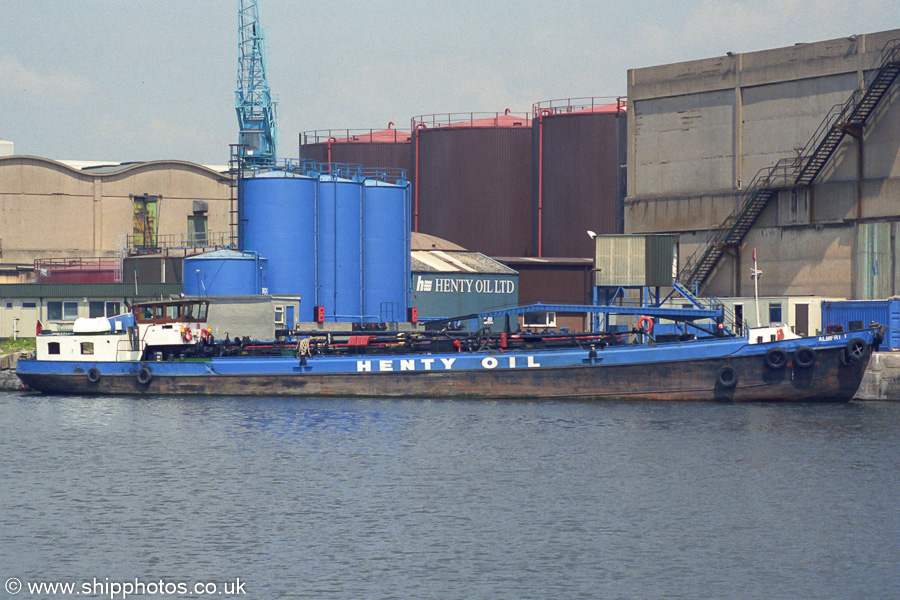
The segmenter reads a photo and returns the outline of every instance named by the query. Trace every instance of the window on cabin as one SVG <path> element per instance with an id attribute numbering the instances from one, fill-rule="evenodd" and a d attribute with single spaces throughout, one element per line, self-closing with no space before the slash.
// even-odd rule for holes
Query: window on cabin
<path id="1" fill-rule="evenodd" d="M 94 342 L 81 342 L 81 355 L 94 355 Z"/>
<path id="2" fill-rule="evenodd" d="M 60 355 L 60 342 L 49 342 L 48 345 L 48 354 L 55 355 Z"/>
<path id="3" fill-rule="evenodd" d="M 769 323 L 782 323 L 782 305 L 779 303 L 769 303 Z"/>

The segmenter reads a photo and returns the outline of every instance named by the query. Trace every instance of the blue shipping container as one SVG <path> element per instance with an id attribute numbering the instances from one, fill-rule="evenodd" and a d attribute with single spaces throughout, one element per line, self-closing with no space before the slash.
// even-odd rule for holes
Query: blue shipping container
<path id="1" fill-rule="evenodd" d="M 842 326 L 844 331 L 852 329 L 868 327 L 872 322 L 887 325 L 888 329 L 884 340 L 880 346 L 880 350 L 900 350 L 900 300 L 861 300 L 859 301 L 827 301 L 822 303 L 822 322 L 825 327 L 836 325 Z"/>

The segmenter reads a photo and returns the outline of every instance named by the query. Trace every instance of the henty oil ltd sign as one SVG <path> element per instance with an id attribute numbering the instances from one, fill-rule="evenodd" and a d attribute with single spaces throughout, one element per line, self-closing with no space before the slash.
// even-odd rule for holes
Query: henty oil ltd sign
<path id="1" fill-rule="evenodd" d="M 431 276 L 415 275 L 415 292 L 449 293 L 462 294 L 498 294 L 509 295 L 515 292 L 515 281 L 511 279 L 496 279 Z"/>

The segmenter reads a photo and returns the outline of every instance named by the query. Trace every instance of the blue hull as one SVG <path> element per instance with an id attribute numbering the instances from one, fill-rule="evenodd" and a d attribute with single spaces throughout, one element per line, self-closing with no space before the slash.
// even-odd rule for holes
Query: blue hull
<path id="1" fill-rule="evenodd" d="M 643 346 L 613 346 L 594 351 L 579 349 L 432 354 L 289 357 L 233 357 L 186 361 L 146 362 L 80 362 L 19 360 L 17 374 L 29 388 L 48 393 L 295 396 L 306 397 L 525 398 L 585 398 L 601 400 L 635 399 L 701 401 L 847 401 L 856 393 L 866 367 L 876 332 L 869 330 L 856 332 L 755 345 L 742 338 L 728 338 Z M 848 343 L 865 352 L 848 352 Z"/>

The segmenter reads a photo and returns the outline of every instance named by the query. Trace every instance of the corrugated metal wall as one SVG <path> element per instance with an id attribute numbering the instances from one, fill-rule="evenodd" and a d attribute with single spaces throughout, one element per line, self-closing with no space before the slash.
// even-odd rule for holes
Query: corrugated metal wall
<path id="1" fill-rule="evenodd" d="M 507 264 L 519 272 L 519 302 L 523 305 L 535 303 L 590 304 L 592 299 L 592 293 L 590 281 L 592 265 L 524 263 L 519 261 Z"/>
<path id="2" fill-rule="evenodd" d="M 414 200 L 418 207 L 418 231 L 447 239 L 468 249 L 492 256 L 532 256 L 531 210 L 532 192 L 531 127 L 454 127 L 418 130 L 418 181 L 416 181 L 416 140 L 413 140 L 413 166 L 410 171 Z"/>
<path id="3" fill-rule="evenodd" d="M 885 339 L 880 346 L 880 350 L 900 350 L 900 300 L 879 300 L 877 301 L 835 301 L 822 303 L 822 321 L 824 326 L 835 324 L 841 324 L 845 331 L 849 330 L 851 322 L 861 323 L 863 327 L 868 327 L 873 321 L 888 326 Z"/>
<path id="4" fill-rule="evenodd" d="M 152 256 L 145 256 L 127 257 L 123 259 L 123 283 L 134 285 L 135 281 L 141 283 L 182 283 L 183 257 L 173 256 L 154 255 Z"/>
<path id="5" fill-rule="evenodd" d="M 447 318 L 514 307 L 519 304 L 518 276 L 513 274 L 478 274 L 418 272 L 413 274 L 413 295 L 411 301 L 411 306 L 418 308 L 418 318 L 423 320 Z M 495 330 L 499 331 L 505 327 L 505 321 L 497 320 Z"/>
<path id="6" fill-rule="evenodd" d="M 555 257 L 591 257 L 593 253 L 593 241 L 585 234 L 588 229 L 602 235 L 620 233 L 617 208 L 619 160 L 617 156 L 617 137 L 618 121 L 626 118 L 613 113 L 562 113 L 533 120 L 533 205 L 535 224 L 538 218 L 539 192 L 542 218 L 542 256 Z M 534 226 L 534 247 L 537 247 L 538 227 Z"/>
<path id="7" fill-rule="evenodd" d="M 674 279 L 674 265 L 677 236 L 665 234 L 652 235 L 601 235 L 596 238 L 596 254 L 594 260 L 597 267 L 595 274 L 596 284 L 602 286 L 671 286 Z"/>
<path id="8" fill-rule="evenodd" d="M 879 223 L 860 223 L 858 231 L 858 245 L 856 279 L 856 296 L 861 299 L 883 299 L 892 295 L 894 287 L 893 281 L 895 268 L 892 250 L 892 224 L 887 222 Z"/>

